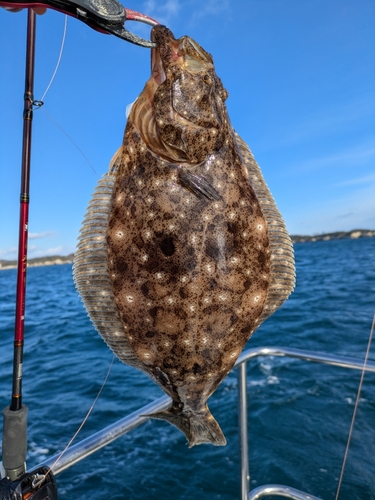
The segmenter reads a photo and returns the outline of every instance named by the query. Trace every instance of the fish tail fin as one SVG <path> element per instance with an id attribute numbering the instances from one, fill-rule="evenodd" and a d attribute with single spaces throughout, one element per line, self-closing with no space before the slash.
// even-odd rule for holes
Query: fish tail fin
<path id="1" fill-rule="evenodd" d="M 206 406 L 205 412 L 189 412 L 175 413 L 171 408 L 166 410 L 148 415 L 149 417 L 159 419 L 165 420 L 175 426 L 184 433 L 189 443 L 189 448 L 195 445 L 207 443 L 211 443 L 217 446 L 222 446 L 226 445 L 226 439 L 219 425 Z"/>

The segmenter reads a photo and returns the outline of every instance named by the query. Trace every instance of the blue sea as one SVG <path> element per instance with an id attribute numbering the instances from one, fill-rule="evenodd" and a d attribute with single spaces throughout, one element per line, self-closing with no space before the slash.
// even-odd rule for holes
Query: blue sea
<path id="1" fill-rule="evenodd" d="M 269 483 L 280 483 L 300 489 L 327 500 L 334 500 L 361 372 L 285 358 L 259 357 L 248 364 L 249 446 L 251 488 Z M 28 269 L 27 284 L 23 400 L 28 407 L 28 467 L 35 465 L 64 448 L 85 416 L 103 382 L 113 355 L 93 328 L 76 293 L 72 278 L 71 264 Z M 203 445 L 189 449 L 182 434 L 166 422 L 151 420 L 57 476 L 59 500 L 146 500 L 237 500 L 240 496 L 240 477 L 237 398 L 237 372 L 233 370 L 209 400 L 210 409 L 222 427 L 228 442 L 226 448 Z M 375 238 L 295 244 L 297 285 L 294 293 L 279 311 L 265 322 L 250 340 L 247 347 L 276 345 L 364 358 L 375 307 Z M 341 500 L 375 500 L 375 374 L 366 374 L 340 496 Z M 77 440 L 82 439 L 159 397 L 163 393 L 146 376 L 116 360 L 101 396 Z M 16 270 L 0 271 L 0 408 L 10 404 L 11 391 Z M 375 346 L 369 358 L 375 359 Z"/>

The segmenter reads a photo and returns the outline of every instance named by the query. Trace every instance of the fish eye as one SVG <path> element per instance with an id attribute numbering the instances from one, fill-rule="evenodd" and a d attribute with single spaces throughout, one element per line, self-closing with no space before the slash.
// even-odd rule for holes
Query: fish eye
<path id="1" fill-rule="evenodd" d="M 210 85 L 212 84 L 212 80 L 209 74 L 206 74 L 202 77 L 205 84 Z"/>

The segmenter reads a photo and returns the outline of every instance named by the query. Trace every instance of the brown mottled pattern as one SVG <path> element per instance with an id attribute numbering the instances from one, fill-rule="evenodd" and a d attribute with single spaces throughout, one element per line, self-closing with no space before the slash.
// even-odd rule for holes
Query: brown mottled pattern
<path id="1" fill-rule="evenodd" d="M 227 94 L 214 70 L 211 56 L 187 36 L 177 41 L 166 27 L 153 27 L 153 36 L 158 45 L 153 75 L 132 110 L 127 125 L 117 171 L 107 234 L 109 276 L 124 334 L 144 368 L 173 399 L 172 414 L 185 416 L 207 414 L 206 401 L 232 367 L 262 314 L 270 280 L 270 254 L 267 224 L 240 155 L 224 102 Z M 181 180 L 186 173 L 211 186 L 217 195 L 215 199 L 197 193 Z M 216 444 L 225 444 L 225 438 L 195 437 L 183 428 L 191 444 L 212 440 Z"/>

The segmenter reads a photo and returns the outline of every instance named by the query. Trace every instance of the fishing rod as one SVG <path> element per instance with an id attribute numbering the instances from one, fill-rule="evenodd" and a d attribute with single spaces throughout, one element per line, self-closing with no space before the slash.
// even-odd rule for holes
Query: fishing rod
<path id="1" fill-rule="evenodd" d="M 4 421 L 2 447 L 3 459 L 2 464 L 4 477 L 0 482 L 0 499 L 22 500 L 28 498 L 35 500 L 47 499 L 52 500 L 57 499 L 57 489 L 55 480 L 53 475 L 49 475 L 40 487 L 35 488 L 35 481 L 49 470 L 45 467 L 41 468 L 31 474 L 26 474 L 27 432 L 27 406 L 22 403 L 22 378 L 26 292 L 27 252 L 29 209 L 30 175 L 33 112 L 34 98 L 35 41 L 36 35 L 36 14 L 30 7 L 27 18 L 26 59 L 23 122 L 22 160 L 19 229 L 15 324 L 12 393 L 11 404 L 3 410 Z"/>
<path id="2" fill-rule="evenodd" d="M 14 11 L 28 7 L 27 24 L 25 82 L 23 120 L 22 159 L 18 254 L 13 369 L 11 404 L 3 410 L 2 464 L 0 464 L 0 500 L 57 500 L 57 486 L 52 471 L 44 466 L 26 474 L 27 433 L 27 406 L 22 403 L 22 379 L 26 293 L 27 253 L 29 214 L 30 171 L 32 135 L 33 107 L 42 105 L 42 101 L 34 101 L 34 82 L 36 23 L 36 14 L 33 8 L 48 7 L 76 17 L 98 31 L 115 35 L 127 41 L 146 47 L 153 47 L 154 43 L 143 39 L 124 29 L 125 20 L 139 21 L 152 25 L 159 24 L 154 19 L 124 7 L 115 0 L 100 1 L 74 0 L 43 0 L 35 2 L 31 0 L 0 0 L 0 6 Z"/>

